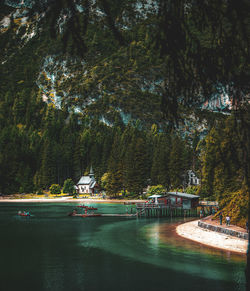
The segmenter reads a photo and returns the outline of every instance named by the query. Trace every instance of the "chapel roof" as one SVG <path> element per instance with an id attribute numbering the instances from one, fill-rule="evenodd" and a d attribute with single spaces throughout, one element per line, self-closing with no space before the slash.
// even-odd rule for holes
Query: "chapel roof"
<path id="1" fill-rule="evenodd" d="M 89 185 L 92 181 L 94 179 L 88 176 L 82 176 L 77 184 L 77 185 L 81 184 L 82 185 Z"/>

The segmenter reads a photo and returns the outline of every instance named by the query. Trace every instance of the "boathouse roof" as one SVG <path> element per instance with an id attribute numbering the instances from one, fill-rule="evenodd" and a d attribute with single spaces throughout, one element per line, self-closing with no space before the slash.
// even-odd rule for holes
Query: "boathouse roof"
<path id="1" fill-rule="evenodd" d="M 157 198 L 164 197 L 162 195 L 158 195 L 154 194 L 156 195 L 152 195 L 147 198 Z"/>
<path id="2" fill-rule="evenodd" d="M 186 193 L 178 192 L 169 192 L 166 194 L 168 194 L 172 196 L 176 196 L 190 199 L 198 198 L 201 196 Z"/>

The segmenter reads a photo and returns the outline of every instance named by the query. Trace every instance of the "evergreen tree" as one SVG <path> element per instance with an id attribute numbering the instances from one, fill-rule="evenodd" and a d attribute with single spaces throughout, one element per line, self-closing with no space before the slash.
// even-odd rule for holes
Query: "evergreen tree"
<path id="1" fill-rule="evenodd" d="M 120 147 L 120 130 L 117 130 L 112 147 L 112 148 L 108 162 L 108 170 L 109 178 L 106 186 L 108 194 L 112 194 L 113 195 L 119 193 L 123 188 L 122 169 L 122 165 Z"/>
<path id="2" fill-rule="evenodd" d="M 133 194 L 142 194 L 142 190 L 146 185 L 149 171 L 148 156 L 145 143 L 142 137 L 136 135 L 137 132 L 135 131 L 130 144 L 127 149 L 125 156 L 125 166 L 124 173 L 125 171 L 124 183 L 127 190 Z"/>
<path id="3" fill-rule="evenodd" d="M 152 166 L 151 171 L 152 184 L 160 184 L 165 186 L 165 187 L 169 186 L 170 181 L 169 170 L 169 158 L 171 146 L 170 139 L 166 135 L 161 133 L 154 137 L 154 149 Z"/>
<path id="4" fill-rule="evenodd" d="M 177 136 L 175 134 L 172 139 L 169 166 L 170 181 L 171 185 L 173 188 L 182 187 L 183 185 L 185 172 L 189 169 L 188 168 L 187 166 L 188 162 L 186 159 L 186 151 L 184 142 Z"/>
<path id="5" fill-rule="evenodd" d="M 73 183 L 72 179 L 68 178 L 70 179 L 66 179 L 64 182 L 63 189 L 63 193 L 73 194 L 75 190 L 74 185 L 74 181 Z"/>

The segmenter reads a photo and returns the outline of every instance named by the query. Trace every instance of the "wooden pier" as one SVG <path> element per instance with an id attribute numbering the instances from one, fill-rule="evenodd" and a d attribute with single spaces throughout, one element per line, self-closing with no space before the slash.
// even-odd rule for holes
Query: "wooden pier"
<path id="1" fill-rule="evenodd" d="M 123 203 L 127 206 L 127 213 L 131 213 L 136 212 L 138 217 L 195 217 L 199 216 L 201 211 L 198 211 L 198 208 L 203 210 L 202 213 L 204 213 L 204 207 L 210 207 L 210 211 L 214 207 L 216 203 L 212 201 L 205 203 L 202 200 L 199 204 L 199 196 L 187 193 L 177 192 L 168 192 L 164 195 L 153 195 L 149 196 L 147 201 L 143 202 L 128 202 Z M 130 207 L 130 211 L 129 211 L 128 207 Z"/>
<path id="2" fill-rule="evenodd" d="M 136 210 L 138 217 L 189 217 L 197 217 L 198 215 L 197 208 L 185 209 L 184 209 L 179 205 L 167 205 L 163 204 L 145 203 L 136 203 Z"/>
<path id="3" fill-rule="evenodd" d="M 133 217 L 137 217 L 137 214 L 101 214 L 102 217 L 131 217 L 129 218 Z"/>

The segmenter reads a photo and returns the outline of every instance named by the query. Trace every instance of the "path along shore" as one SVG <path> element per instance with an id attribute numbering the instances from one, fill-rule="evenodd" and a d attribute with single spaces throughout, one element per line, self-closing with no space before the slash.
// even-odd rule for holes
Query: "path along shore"
<path id="1" fill-rule="evenodd" d="M 235 237 L 221 233 L 202 228 L 198 226 L 198 220 L 194 221 L 188 222 L 177 226 L 176 230 L 177 234 L 184 238 L 213 247 L 222 249 L 228 251 L 235 252 L 243 254 L 246 254 L 247 250 L 248 241 L 247 240 Z M 240 229 L 244 232 L 246 230 Z M 213 224 L 217 223 L 213 221 Z M 231 226 L 232 228 L 235 226 Z"/>

